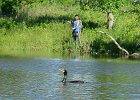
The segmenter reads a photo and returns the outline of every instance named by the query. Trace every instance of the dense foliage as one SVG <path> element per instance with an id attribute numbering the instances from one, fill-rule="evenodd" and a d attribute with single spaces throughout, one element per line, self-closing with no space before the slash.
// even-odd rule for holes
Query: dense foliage
<path id="1" fill-rule="evenodd" d="M 120 45 L 126 49 L 131 53 L 136 52 L 140 52 L 140 7 L 139 0 L 135 0 L 135 2 L 131 0 L 74 0 L 2 0 L 0 14 L 1 18 L 0 19 L 0 52 L 7 52 L 10 50 L 30 51 L 35 50 L 39 51 L 40 50 L 47 52 L 59 52 L 64 53 L 71 52 L 75 51 L 75 47 L 73 44 L 71 37 L 71 27 L 66 21 L 74 17 L 75 14 L 79 14 L 79 15 L 83 22 L 84 27 L 81 38 L 82 38 L 83 47 L 81 49 L 77 44 L 76 51 L 79 52 L 87 53 L 85 52 L 104 54 L 106 53 L 111 54 L 119 54 L 121 53 L 110 39 L 109 39 L 104 35 L 97 32 L 101 30 L 109 33 L 118 41 Z M 106 15 L 107 11 L 112 11 L 115 16 L 115 25 L 113 30 L 106 30 Z"/>

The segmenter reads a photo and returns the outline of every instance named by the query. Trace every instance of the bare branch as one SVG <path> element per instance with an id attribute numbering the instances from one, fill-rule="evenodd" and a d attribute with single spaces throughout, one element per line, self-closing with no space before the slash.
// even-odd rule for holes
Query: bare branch
<path id="1" fill-rule="evenodd" d="M 121 50 L 127 54 L 125 55 L 129 55 L 129 53 L 126 49 L 122 48 L 114 38 L 110 35 L 102 31 L 98 31 L 99 33 L 103 33 L 104 34 L 114 42 L 117 47 Z"/>

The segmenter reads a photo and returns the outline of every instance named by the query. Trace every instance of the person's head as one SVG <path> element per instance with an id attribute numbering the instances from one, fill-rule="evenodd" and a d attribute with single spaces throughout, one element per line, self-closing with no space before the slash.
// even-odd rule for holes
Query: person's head
<path id="1" fill-rule="evenodd" d="M 75 20 L 78 20 L 79 18 L 79 16 L 77 15 L 75 15 Z"/>

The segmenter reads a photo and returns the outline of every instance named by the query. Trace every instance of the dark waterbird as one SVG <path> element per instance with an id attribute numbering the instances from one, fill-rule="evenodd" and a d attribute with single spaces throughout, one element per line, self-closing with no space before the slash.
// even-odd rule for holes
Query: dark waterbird
<path id="1" fill-rule="evenodd" d="M 82 84 L 86 82 L 79 80 L 67 81 L 67 70 L 63 68 L 60 68 L 62 69 L 58 69 L 63 73 L 64 76 L 62 80 L 63 83 L 69 82 L 70 83 L 75 83 Z"/>

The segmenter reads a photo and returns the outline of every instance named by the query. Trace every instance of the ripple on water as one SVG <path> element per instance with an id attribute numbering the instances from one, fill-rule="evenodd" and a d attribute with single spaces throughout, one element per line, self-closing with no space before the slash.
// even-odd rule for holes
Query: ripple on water
<path id="1" fill-rule="evenodd" d="M 41 58 L 29 59 L 31 58 L 26 59 L 8 58 L 9 59 L 4 58 L 4 59 L 0 58 L 0 100 L 56 100 L 80 100 L 78 99 L 85 100 L 113 100 L 111 99 L 122 100 L 139 100 L 140 96 L 139 91 L 140 93 L 140 87 L 139 82 L 140 84 L 140 75 L 139 71 L 140 71 L 139 63 L 131 63 L 127 64 L 127 62 L 120 63 L 116 62 L 110 62 L 91 60 L 80 60 L 80 58 L 74 59 L 69 59 L 65 60 L 61 59 L 51 59 Z M 65 66 L 65 67 L 68 71 L 68 80 L 83 80 L 87 83 L 83 84 L 73 84 L 69 83 L 65 85 L 61 82 L 63 75 L 57 70 L 63 66 Z"/>

